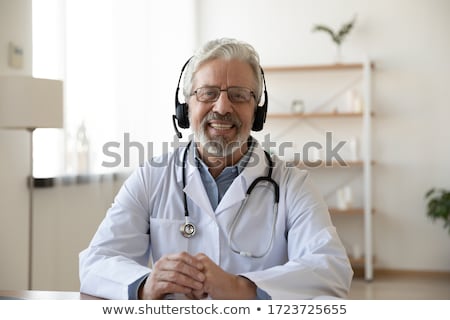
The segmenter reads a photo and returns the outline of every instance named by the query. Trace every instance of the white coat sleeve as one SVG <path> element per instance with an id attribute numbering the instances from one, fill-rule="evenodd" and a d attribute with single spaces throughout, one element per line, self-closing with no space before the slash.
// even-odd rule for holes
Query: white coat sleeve
<path id="1" fill-rule="evenodd" d="M 79 256 L 80 291 L 87 294 L 109 299 L 127 299 L 135 294 L 129 293 L 131 285 L 151 271 L 148 266 L 149 254 L 149 231 L 148 200 L 144 168 L 139 168 L 129 177 L 120 190 L 93 238 L 88 248 L 81 252 Z"/>
<path id="2" fill-rule="evenodd" d="M 284 191 L 282 195 L 285 202 L 286 236 L 288 243 L 288 262 L 265 270 L 250 272 L 242 275 L 254 281 L 257 286 L 265 291 L 274 299 L 322 299 L 347 298 L 351 283 L 353 272 L 345 250 L 331 221 L 327 206 L 319 192 L 313 186 L 306 172 L 292 168 L 282 181 Z"/>

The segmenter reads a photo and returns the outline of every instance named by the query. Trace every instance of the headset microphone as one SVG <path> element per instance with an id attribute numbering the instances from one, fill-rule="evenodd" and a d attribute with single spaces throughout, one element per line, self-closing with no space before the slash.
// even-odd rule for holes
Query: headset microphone
<path id="1" fill-rule="evenodd" d="M 173 115 L 172 117 L 174 129 L 178 138 L 180 139 L 182 138 L 182 134 L 181 133 L 178 129 L 176 123 L 176 115 Z"/>

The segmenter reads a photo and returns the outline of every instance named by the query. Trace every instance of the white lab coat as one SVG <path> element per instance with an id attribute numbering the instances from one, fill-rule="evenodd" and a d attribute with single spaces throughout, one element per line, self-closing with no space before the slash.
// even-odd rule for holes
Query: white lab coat
<path id="1" fill-rule="evenodd" d="M 228 240 L 230 226 L 245 196 L 246 190 L 257 177 L 267 176 L 268 164 L 262 148 L 256 144 L 248 165 L 233 182 L 214 211 L 204 188 L 198 169 L 191 160 L 187 161 L 185 193 L 187 197 L 190 221 L 197 226 L 197 234 L 189 240 L 181 235 L 180 227 L 185 221 L 184 214 L 181 165 L 184 148 L 155 159 L 138 168 L 125 182 L 87 249 L 80 253 L 80 270 L 81 292 L 111 299 L 127 299 L 130 284 L 150 272 L 149 261 L 156 261 L 164 254 L 186 251 L 193 255 L 202 252 L 208 256 L 225 271 L 247 277 L 274 299 L 311 299 L 323 297 L 347 298 L 353 273 L 344 248 L 331 222 L 326 203 L 311 183 L 306 171 L 287 167 L 283 161 L 274 157 L 275 166 L 272 177 L 280 186 L 280 199 L 273 243 L 270 243 L 274 212 L 274 194 L 270 183 L 261 183 L 254 189 L 240 218 L 237 222 L 231 239 L 235 248 L 241 251 L 249 251 L 256 255 L 263 253 L 269 244 L 272 244 L 268 254 L 261 258 L 253 258 L 240 255 L 231 251 Z"/>

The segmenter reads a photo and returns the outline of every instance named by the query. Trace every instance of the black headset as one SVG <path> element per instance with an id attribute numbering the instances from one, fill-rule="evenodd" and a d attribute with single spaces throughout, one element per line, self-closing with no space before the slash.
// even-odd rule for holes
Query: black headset
<path id="1" fill-rule="evenodd" d="M 175 95 L 175 113 L 172 117 L 174 128 L 179 139 L 183 136 L 178 129 L 177 123 L 179 127 L 184 129 L 189 128 L 190 125 L 188 113 L 188 104 L 180 102 L 178 97 L 179 93 L 181 79 L 184 71 L 190 61 L 191 61 L 192 57 L 186 61 L 186 62 L 182 67 L 178 82 Z M 262 106 L 256 106 L 255 111 L 254 120 L 252 128 L 253 131 L 261 131 L 265 122 L 267 113 L 268 102 L 268 98 L 265 81 L 264 74 L 262 67 L 260 67 L 264 88 L 264 102 Z"/>

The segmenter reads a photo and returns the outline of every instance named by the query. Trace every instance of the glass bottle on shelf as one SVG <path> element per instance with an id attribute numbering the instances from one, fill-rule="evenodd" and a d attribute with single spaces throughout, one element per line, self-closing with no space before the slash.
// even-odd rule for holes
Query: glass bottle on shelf
<path id="1" fill-rule="evenodd" d="M 80 125 L 77 130 L 76 139 L 76 144 L 77 166 L 77 174 L 88 174 L 90 170 L 90 164 L 89 149 L 90 145 L 84 120 Z"/>

